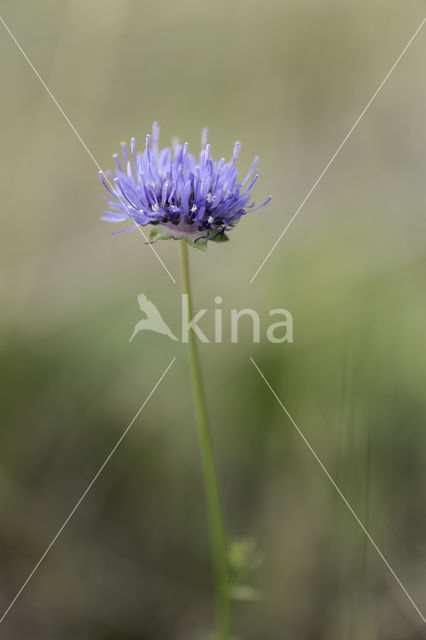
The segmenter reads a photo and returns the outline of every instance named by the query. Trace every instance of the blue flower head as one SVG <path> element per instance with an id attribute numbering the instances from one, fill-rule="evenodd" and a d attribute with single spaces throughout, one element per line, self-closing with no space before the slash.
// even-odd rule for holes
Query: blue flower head
<path id="1" fill-rule="evenodd" d="M 151 225 L 149 237 L 150 242 L 164 238 L 185 238 L 189 244 L 205 250 L 208 241 L 220 241 L 227 240 L 226 232 L 234 227 L 241 217 L 266 205 L 270 198 L 256 209 L 251 201 L 251 190 L 258 177 L 258 173 L 254 173 L 258 160 L 256 156 L 248 173 L 242 182 L 238 182 L 238 171 L 236 163 L 241 143 L 236 142 L 232 159 L 227 163 L 223 157 L 216 162 L 211 154 L 211 146 L 207 142 L 207 129 L 203 129 L 199 161 L 188 150 L 188 143 L 182 145 L 177 142 L 173 143 L 173 153 L 169 147 L 159 150 L 159 126 L 154 122 L 151 136 L 147 134 L 145 150 L 141 153 L 135 152 L 135 138 L 131 139 L 131 153 L 129 157 L 125 143 L 121 144 L 123 164 L 116 153 L 114 157 L 117 167 L 114 172 L 100 173 L 101 180 L 110 195 L 106 198 L 109 208 L 101 219 L 112 222 L 132 221 L 134 225 L 125 231 L 142 226 Z"/>

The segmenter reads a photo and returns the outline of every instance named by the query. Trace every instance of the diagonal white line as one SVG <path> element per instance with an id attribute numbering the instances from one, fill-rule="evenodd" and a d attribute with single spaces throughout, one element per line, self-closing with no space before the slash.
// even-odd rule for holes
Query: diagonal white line
<path id="1" fill-rule="evenodd" d="M 250 360 L 288 418 L 305 444 L 340 497 L 378 554 L 381 558 L 400 587 L 425 624 L 426 624 L 426 619 L 391 566 L 374 540 L 338 486 L 304 435 L 268 381 L 252 357 L 250 355 Z"/>
<path id="2" fill-rule="evenodd" d="M 252 284 L 291 225 L 327 171 L 347 141 L 386 82 L 424 25 L 426 18 L 424 18 L 391 67 L 383 80 L 379 85 L 362 111 L 350 129 L 337 149 L 332 156 L 322 172 L 317 179 L 280 235 L 248 283 Z"/>
<path id="3" fill-rule="evenodd" d="M 70 120 L 43 79 L 40 74 L 31 61 L 2 17 L 0 15 L 0 21 L 35 74 L 64 118 L 83 147 L 99 171 L 102 171 L 101 167 L 94 156 Z M 171 274 L 161 258 L 155 249 L 149 241 L 141 226 L 138 225 L 137 227 L 146 242 L 150 247 L 160 263 L 171 279 L 175 285 L 176 284 L 176 280 Z M 131 214 L 125 201 L 119 196 L 117 196 L 118 198 L 125 208 L 131 219 L 137 224 Z M 104 177 L 111 189 L 114 188 L 104 171 Z"/>
<path id="4" fill-rule="evenodd" d="M 32 578 L 71 519 L 110 460 L 130 429 L 164 378 L 175 361 L 176 357 L 173 358 L 156 383 L 121 436 L 79 499 L 55 535 L 15 596 L 0 618 L 0 624 L 2 623 Z"/>

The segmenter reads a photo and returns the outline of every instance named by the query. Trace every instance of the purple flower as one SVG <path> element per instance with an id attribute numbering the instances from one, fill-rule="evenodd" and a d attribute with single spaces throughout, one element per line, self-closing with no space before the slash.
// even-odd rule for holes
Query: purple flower
<path id="1" fill-rule="evenodd" d="M 173 146 L 173 155 L 170 148 L 159 149 L 159 126 L 154 122 L 151 136 L 147 134 L 145 150 L 141 153 L 135 152 L 135 138 L 131 139 L 131 153 L 129 157 L 125 143 L 121 143 L 123 165 L 117 154 L 113 156 L 117 165 L 115 172 L 100 173 L 101 180 L 111 196 L 105 197 L 110 208 L 101 219 L 111 222 L 133 221 L 134 225 L 125 231 L 141 226 L 153 225 L 149 236 L 150 241 L 165 238 L 184 238 L 192 245 L 205 249 L 208 240 L 221 241 L 228 239 L 225 232 L 233 228 L 241 217 L 264 206 L 271 200 L 270 196 L 260 207 L 254 208 L 254 203 L 250 204 L 251 196 L 250 192 L 258 177 L 258 173 L 253 173 L 259 160 L 256 156 L 247 175 L 242 182 L 237 182 L 238 170 L 235 166 L 241 143 L 236 142 L 232 159 L 227 163 L 223 157 L 216 162 L 211 155 L 211 146 L 207 142 L 207 128 L 202 131 L 201 150 L 198 161 L 188 150 L 188 143 L 181 145 L 176 142 Z"/>

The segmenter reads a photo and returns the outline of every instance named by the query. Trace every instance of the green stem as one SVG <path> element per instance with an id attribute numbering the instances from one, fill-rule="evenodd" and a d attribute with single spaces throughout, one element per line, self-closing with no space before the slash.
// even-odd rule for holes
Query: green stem
<path id="1" fill-rule="evenodd" d="M 194 402 L 204 471 L 208 517 L 216 591 L 217 620 L 219 629 L 219 640 L 229 640 L 231 631 L 227 545 L 214 456 L 205 395 L 202 379 L 196 341 L 194 331 L 190 328 L 188 339 L 189 352 Z M 186 241 L 182 238 L 181 243 L 182 280 L 183 291 L 188 297 L 188 315 L 190 321 L 193 316 L 192 301 L 189 273 L 188 253 Z"/>

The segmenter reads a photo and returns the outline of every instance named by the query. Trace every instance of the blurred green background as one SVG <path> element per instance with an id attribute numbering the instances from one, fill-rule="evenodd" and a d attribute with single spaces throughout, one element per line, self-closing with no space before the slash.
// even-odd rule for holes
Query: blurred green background
<path id="1" fill-rule="evenodd" d="M 120 141 L 135 136 L 141 148 L 154 120 L 159 120 L 163 146 L 175 135 L 198 150 L 201 126 L 209 125 L 214 156 L 230 155 L 235 139 L 243 141 L 239 167 L 245 173 L 255 153 L 261 156 L 257 203 L 272 193 L 272 204 L 242 221 L 226 245 L 210 246 L 207 254 L 191 251 L 196 307 L 213 307 L 214 296 L 223 296 L 223 309 L 254 307 L 265 322 L 270 308 L 285 307 L 294 315 L 294 344 L 252 344 L 248 329 L 237 344 L 207 344 L 201 348 L 229 535 L 234 538 L 255 537 L 263 560 L 252 581 L 264 593 L 262 602 L 235 606 L 235 635 L 242 639 L 305 640 L 417 639 L 425 636 L 422 621 L 348 511 L 248 359 L 252 355 L 384 553 L 420 609 L 426 610 L 425 278 L 426 274 L 424 72 L 426 29 L 422 30 L 252 286 L 249 280 L 425 15 L 425 1 L 252 0 L 183 1 L 39 0 L 29 3 L 1 0 L 1 14 L 102 167 L 111 167 Z M 154 301 L 175 332 L 180 328 L 180 293 L 137 232 L 112 237 L 116 227 L 100 222 L 103 190 L 92 162 L 4 28 L 0 24 L 2 249 L 1 255 L 0 605 L 5 609 L 173 356 L 175 364 L 0 628 L 0 638 L 96 640 L 186 640 L 203 638 L 213 624 L 214 609 L 202 478 L 184 345 L 146 332 L 127 342 L 140 314 L 135 296 L 141 291 Z M 155 246 L 179 283 L 178 245 L 172 241 Z"/>

